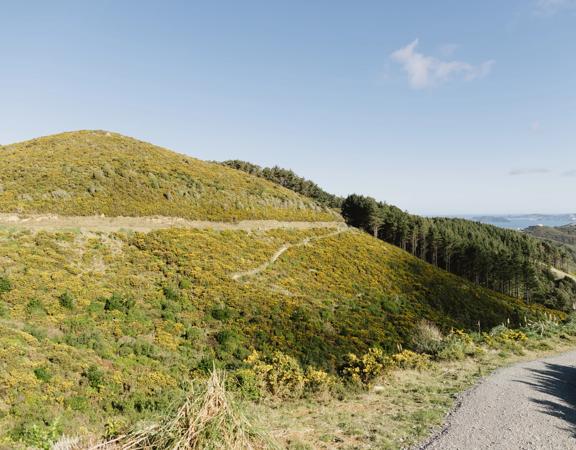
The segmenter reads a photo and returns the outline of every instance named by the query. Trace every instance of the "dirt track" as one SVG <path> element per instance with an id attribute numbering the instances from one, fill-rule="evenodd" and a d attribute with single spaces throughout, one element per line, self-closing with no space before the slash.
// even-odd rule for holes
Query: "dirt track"
<path id="1" fill-rule="evenodd" d="M 313 237 L 309 237 L 296 244 L 284 244 L 272 255 L 270 259 L 259 266 L 253 269 L 246 271 L 233 273 L 231 276 L 232 279 L 237 280 L 248 277 L 252 277 L 264 271 L 271 265 L 275 263 L 281 255 L 291 248 L 304 246 L 316 241 L 335 236 L 347 230 L 343 228 L 333 232 L 324 235 Z"/>
<path id="2" fill-rule="evenodd" d="M 190 220 L 173 217 L 154 216 L 150 217 L 115 217 L 93 216 L 60 216 L 51 214 L 37 215 L 22 215 L 6 213 L 0 213 L 0 227 L 7 228 L 25 229 L 35 231 L 45 230 L 50 231 L 69 229 L 92 231 L 112 232 L 127 229 L 142 232 L 147 232 L 155 230 L 175 227 L 199 229 L 226 230 L 242 230 L 247 231 L 266 230 L 282 228 L 287 229 L 339 228 L 347 228 L 343 222 L 297 222 L 266 220 L 250 220 L 235 222 L 219 222 Z"/>
<path id="3" fill-rule="evenodd" d="M 576 448 L 576 350 L 561 355 L 519 364 L 499 370 L 462 396 L 459 407 L 450 414 L 443 429 L 429 441 L 417 448 L 424 450 L 488 450 L 567 450 Z"/>

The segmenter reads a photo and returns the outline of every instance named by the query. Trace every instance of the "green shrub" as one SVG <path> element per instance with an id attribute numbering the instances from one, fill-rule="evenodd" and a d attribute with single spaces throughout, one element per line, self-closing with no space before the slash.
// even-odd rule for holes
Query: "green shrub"
<path id="1" fill-rule="evenodd" d="M 87 398 L 83 396 L 77 395 L 78 396 L 73 396 L 65 399 L 64 403 L 66 407 L 76 411 L 84 412 L 88 410 L 89 403 Z"/>
<path id="2" fill-rule="evenodd" d="M 463 331 L 464 330 L 453 329 L 449 335 L 445 338 L 439 351 L 436 356 L 438 360 L 450 361 L 461 360 L 466 357 L 477 356 L 483 352 L 482 348 L 477 345 L 476 344 L 473 337 L 469 334 Z"/>
<path id="3" fill-rule="evenodd" d="M 44 450 L 50 450 L 57 441 L 62 432 L 60 423 L 57 420 L 49 424 L 27 423 L 22 424 L 12 431 L 11 436 L 14 441 L 24 443 L 32 448 Z"/>
<path id="4" fill-rule="evenodd" d="M 220 306 L 213 308 L 211 311 L 211 315 L 214 319 L 225 322 L 226 321 L 231 318 L 231 313 L 230 309 L 224 306 Z"/>
<path id="5" fill-rule="evenodd" d="M 166 299 L 174 301 L 179 300 L 179 296 L 178 292 L 172 287 L 170 286 L 167 286 L 163 287 L 163 294 Z"/>
<path id="6" fill-rule="evenodd" d="M 52 379 L 52 375 L 48 368 L 42 366 L 34 369 L 34 373 L 37 379 L 46 382 L 50 381 Z"/>
<path id="7" fill-rule="evenodd" d="M 28 314 L 32 315 L 41 314 L 45 314 L 46 310 L 43 303 L 40 299 L 34 298 L 27 303 L 26 310 Z"/>
<path id="8" fill-rule="evenodd" d="M 134 299 L 127 298 L 118 293 L 113 293 L 111 297 L 105 299 L 104 310 L 109 311 L 117 310 L 122 312 L 127 313 L 134 307 L 135 303 Z"/>
<path id="9" fill-rule="evenodd" d="M 73 296 L 67 291 L 65 292 L 59 296 L 59 302 L 61 306 L 67 309 L 72 309 L 74 308 L 75 300 Z"/>
<path id="10" fill-rule="evenodd" d="M 12 285 L 10 281 L 7 277 L 3 276 L 0 275 L 0 294 L 8 292 L 11 290 L 12 290 Z"/>
<path id="11" fill-rule="evenodd" d="M 193 285 L 190 279 L 186 278 L 182 278 L 179 282 L 179 288 L 185 290 L 192 288 Z"/>
<path id="12" fill-rule="evenodd" d="M 418 323 L 413 332 L 411 339 L 412 348 L 419 353 L 424 353 L 434 355 L 438 353 L 442 346 L 443 335 L 435 324 L 425 320 L 423 320 Z"/>
<path id="13" fill-rule="evenodd" d="M 263 388 L 264 386 L 262 380 L 252 368 L 242 368 L 233 372 L 233 379 L 235 386 L 243 397 L 250 400 L 259 400 L 264 394 Z"/>
<path id="14" fill-rule="evenodd" d="M 100 390 L 100 389 L 104 383 L 104 378 L 105 376 L 104 371 L 95 365 L 91 365 L 84 371 L 83 375 L 87 380 L 89 385 L 95 389 Z"/>
<path id="15" fill-rule="evenodd" d="M 236 331 L 224 329 L 216 333 L 215 337 L 216 341 L 220 344 L 221 348 L 226 351 L 231 352 L 235 350 L 240 342 L 240 336 Z"/>

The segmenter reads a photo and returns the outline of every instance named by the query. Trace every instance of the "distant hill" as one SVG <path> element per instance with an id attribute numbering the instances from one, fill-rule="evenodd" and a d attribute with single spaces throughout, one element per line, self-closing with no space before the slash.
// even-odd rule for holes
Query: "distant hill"
<path id="1" fill-rule="evenodd" d="M 104 131 L 78 131 L 44 137 L 16 144 L 0 147 L 0 212 L 43 213 L 58 213 L 64 215 L 146 216 L 159 215 L 210 220 L 271 219 L 286 220 L 339 220 L 338 215 L 315 201 L 269 181 L 212 163 L 202 161 L 118 134 Z"/>
<path id="2" fill-rule="evenodd" d="M 521 230 L 531 226 L 541 226 L 541 225 L 554 227 L 570 223 L 576 222 L 576 214 L 514 214 L 510 215 L 495 215 L 473 216 L 461 216 L 463 218 L 484 223 L 497 225 L 501 227 L 509 228 L 517 230 Z"/>
<path id="3" fill-rule="evenodd" d="M 576 224 L 566 225 L 557 227 L 539 226 L 533 226 L 523 230 L 528 234 L 537 237 L 550 240 L 571 246 L 576 249 Z"/>

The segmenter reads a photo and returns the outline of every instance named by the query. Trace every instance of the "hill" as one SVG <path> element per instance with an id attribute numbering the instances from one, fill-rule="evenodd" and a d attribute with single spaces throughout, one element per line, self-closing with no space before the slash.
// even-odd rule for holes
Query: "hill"
<path id="1" fill-rule="evenodd" d="M 58 135 L 0 148 L 0 213 L 11 220 L 0 222 L 0 448 L 48 447 L 54 436 L 68 433 L 116 436 L 133 423 L 162 415 L 214 366 L 228 370 L 232 384 L 247 398 L 257 398 L 263 390 L 249 361 L 253 351 L 272 359 L 301 385 L 303 372 L 320 383 L 345 373 L 343 367 L 356 361 L 369 364 L 374 347 L 390 355 L 406 348 L 418 350 L 414 338 L 420 325 L 438 327 L 448 335 L 453 328 L 485 332 L 504 322 L 513 327 L 541 317 L 564 317 L 563 313 L 521 301 L 459 277 L 428 262 L 400 229 L 400 248 L 344 225 L 329 207 L 337 200 L 282 171 L 273 171 L 272 179 L 292 179 L 285 185 L 317 198 L 310 199 L 266 179 L 216 164 L 199 161 L 129 138 L 105 132 L 85 131 Z M 288 222 L 251 226 L 243 220 L 274 219 Z M 371 230 L 372 220 L 353 224 Z M 349 354 L 370 356 L 359 360 Z M 211 220 L 235 222 L 213 224 Z M 98 214 L 117 217 L 87 217 Z"/>
<path id="2" fill-rule="evenodd" d="M 278 168 L 263 168 L 241 161 L 229 161 L 223 163 L 282 185 L 318 201 L 339 205 L 348 224 L 366 231 L 381 239 L 408 251 L 419 258 L 487 288 L 530 302 L 537 302 L 553 308 L 571 311 L 573 307 L 573 299 L 576 294 L 576 283 L 571 279 L 560 279 L 548 269 L 552 266 L 565 271 L 573 271 L 576 266 L 576 251 L 519 232 L 469 220 L 450 218 L 430 218 L 410 214 L 397 207 L 365 196 L 353 194 L 344 199 L 339 198 L 324 191 L 311 181 L 303 179 L 289 170 Z"/>
<path id="3" fill-rule="evenodd" d="M 571 224 L 558 227 L 538 226 L 527 227 L 524 232 L 532 236 L 553 241 L 573 247 L 576 251 L 576 224 Z"/>
<path id="4" fill-rule="evenodd" d="M 110 433 L 138 420 L 158 414 L 184 394 L 188 381 L 201 377 L 214 363 L 242 376 L 245 359 L 254 348 L 268 354 L 278 349 L 302 363 L 334 374 L 349 352 L 361 354 L 374 345 L 394 352 L 399 346 L 410 347 L 414 326 L 426 318 L 447 331 L 452 327 L 484 330 L 508 320 L 512 325 L 543 314 L 544 310 L 487 290 L 425 263 L 402 250 L 355 230 L 272 230 L 261 232 L 167 229 L 148 233 L 40 232 L 0 230 L 0 392 L 0 428 L 11 443 L 51 430 Z"/>
<path id="5" fill-rule="evenodd" d="M 118 134 L 102 131 L 78 131 L 34 139 L 26 142 L 0 147 L 0 212 L 41 213 L 58 213 L 64 215 L 146 216 L 159 215 L 194 219 L 231 221 L 245 219 L 308 220 L 338 220 L 338 215 L 314 201 L 268 181 L 212 163 L 202 161 Z"/>

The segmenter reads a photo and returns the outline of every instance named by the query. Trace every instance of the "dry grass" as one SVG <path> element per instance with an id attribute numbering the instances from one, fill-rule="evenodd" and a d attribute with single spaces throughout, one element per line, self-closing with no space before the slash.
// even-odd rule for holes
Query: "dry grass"
<path id="1" fill-rule="evenodd" d="M 256 431 L 252 425 L 242 413 L 225 388 L 225 373 L 213 370 L 203 392 L 197 393 L 193 391 L 186 399 L 183 405 L 177 410 L 176 414 L 165 422 L 151 425 L 145 428 L 93 447 L 91 449 L 149 450 L 156 449 L 189 450 L 211 449 L 250 450 L 274 448 L 274 444 L 260 432 Z"/>

